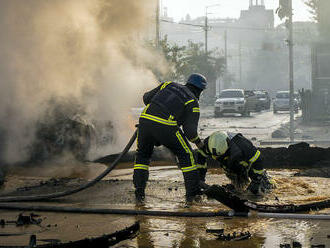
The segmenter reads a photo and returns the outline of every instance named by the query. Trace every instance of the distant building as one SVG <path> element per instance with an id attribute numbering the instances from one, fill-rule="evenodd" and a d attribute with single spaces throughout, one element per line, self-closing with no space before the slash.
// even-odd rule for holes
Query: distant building
<path id="1" fill-rule="evenodd" d="M 212 88 L 217 88 L 214 92 L 215 95 L 222 89 L 226 87 L 245 88 L 256 88 L 269 90 L 271 92 L 288 89 L 289 82 L 288 73 L 288 47 L 285 41 L 287 38 L 287 31 L 284 26 L 274 27 L 274 10 L 266 9 L 265 5 L 263 0 L 249 0 L 249 9 L 241 11 L 239 19 L 225 18 L 209 18 L 208 23 L 210 27 L 208 34 L 208 50 L 218 48 L 224 55 L 227 54 L 227 77 L 219 79 Z M 295 61 L 295 74 L 296 88 L 310 88 L 311 84 L 310 53 L 309 45 L 313 36 L 315 29 L 315 24 L 306 22 L 304 23 L 294 23 L 294 29 L 295 45 L 294 49 Z M 188 25 L 179 24 L 169 20 L 167 16 L 161 18 L 165 18 L 166 22 L 161 22 L 161 36 L 167 35 L 169 41 L 181 45 L 186 45 L 189 40 L 198 43 L 205 43 L 205 33 L 204 29 L 205 21 L 205 17 L 199 17 L 192 20 L 188 14 L 181 22 Z M 225 47 L 228 49 L 225 53 Z"/>
<path id="2" fill-rule="evenodd" d="M 274 28 L 274 12 L 273 10 L 269 10 L 265 8 L 264 1 L 260 1 L 256 0 L 250 0 L 249 10 L 241 10 L 239 21 L 240 24 L 245 25 L 249 27 L 262 28 L 266 28 L 270 29 Z"/>

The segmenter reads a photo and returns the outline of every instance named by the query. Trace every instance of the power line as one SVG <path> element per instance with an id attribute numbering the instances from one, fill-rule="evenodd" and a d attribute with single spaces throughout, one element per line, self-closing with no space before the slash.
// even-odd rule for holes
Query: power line
<path id="1" fill-rule="evenodd" d="M 159 20 L 162 22 L 165 22 L 175 24 L 182 25 L 191 26 L 204 28 L 206 26 L 202 25 L 195 24 L 185 23 L 181 23 L 183 22 L 178 23 L 176 22 L 163 19 Z"/>
<path id="2" fill-rule="evenodd" d="M 251 30 L 268 31 L 273 31 L 276 29 L 270 28 L 265 28 L 247 27 L 237 27 L 229 26 L 211 25 L 207 25 L 212 28 L 230 29 L 247 30 Z M 163 22 L 180 25 L 191 26 L 196 27 L 205 28 L 205 25 L 194 24 L 181 22 L 176 22 L 168 20 L 162 19 L 161 18 L 161 22 Z"/>
<path id="3" fill-rule="evenodd" d="M 228 29 L 245 30 L 249 30 L 266 31 L 285 32 L 285 30 L 272 28 L 265 28 L 247 27 L 240 27 L 226 26 L 212 25 L 208 25 L 208 27 L 216 29 Z M 162 22 L 163 22 L 180 25 L 188 26 L 197 27 L 205 29 L 205 25 L 193 24 L 190 23 L 176 22 L 163 19 L 159 20 Z M 292 31 L 297 34 L 305 33 L 311 30 L 308 29 L 297 29 Z"/>

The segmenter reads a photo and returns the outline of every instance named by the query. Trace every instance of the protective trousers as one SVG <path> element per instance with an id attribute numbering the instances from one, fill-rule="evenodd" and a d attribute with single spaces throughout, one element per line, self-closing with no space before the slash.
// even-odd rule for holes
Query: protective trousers
<path id="1" fill-rule="evenodd" d="M 178 126 L 171 126 L 140 118 L 137 140 L 137 149 L 134 169 L 133 182 L 136 190 L 136 194 L 140 193 L 144 195 L 144 192 L 149 175 L 149 167 L 150 161 L 153 151 L 155 145 L 163 145 L 169 149 L 173 154 L 177 156 L 179 163 L 178 165 L 183 173 L 186 192 L 186 198 L 189 199 L 200 193 L 199 182 L 199 177 L 193 154 L 192 149 L 189 143 Z"/>

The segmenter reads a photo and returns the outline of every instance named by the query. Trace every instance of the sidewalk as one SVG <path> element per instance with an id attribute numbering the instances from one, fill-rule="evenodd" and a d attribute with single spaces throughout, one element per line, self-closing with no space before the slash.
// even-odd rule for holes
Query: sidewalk
<path id="1" fill-rule="evenodd" d="M 302 123 L 302 117 L 296 117 L 294 124 L 294 143 L 305 142 L 315 146 L 324 147 L 330 147 L 330 122 L 319 123 L 321 122 L 315 123 L 317 122 L 311 123 Z M 290 123 L 288 122 L 272 133 L 272 138 L 268 140 L 264 140 L 260 141 L 260 146 L 271 145 L 287 145 L 291 144 L 289 137 L 290 133 L 289 129 Z"/>

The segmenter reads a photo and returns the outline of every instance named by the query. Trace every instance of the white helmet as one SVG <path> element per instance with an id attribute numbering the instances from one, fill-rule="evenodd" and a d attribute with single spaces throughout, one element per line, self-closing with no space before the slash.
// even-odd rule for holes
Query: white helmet
<path id="1" fill-rule="evenodd" d="M 227 150 L 228 149 L 228 145 L 227 141 L 228 137 L 227 133 L 222 131 L 217 131 L 213 133 L 212 133 L 209 138 L 208 141 L 208 148 L 212 155 L 219 156 L 223 155 Z"/>

